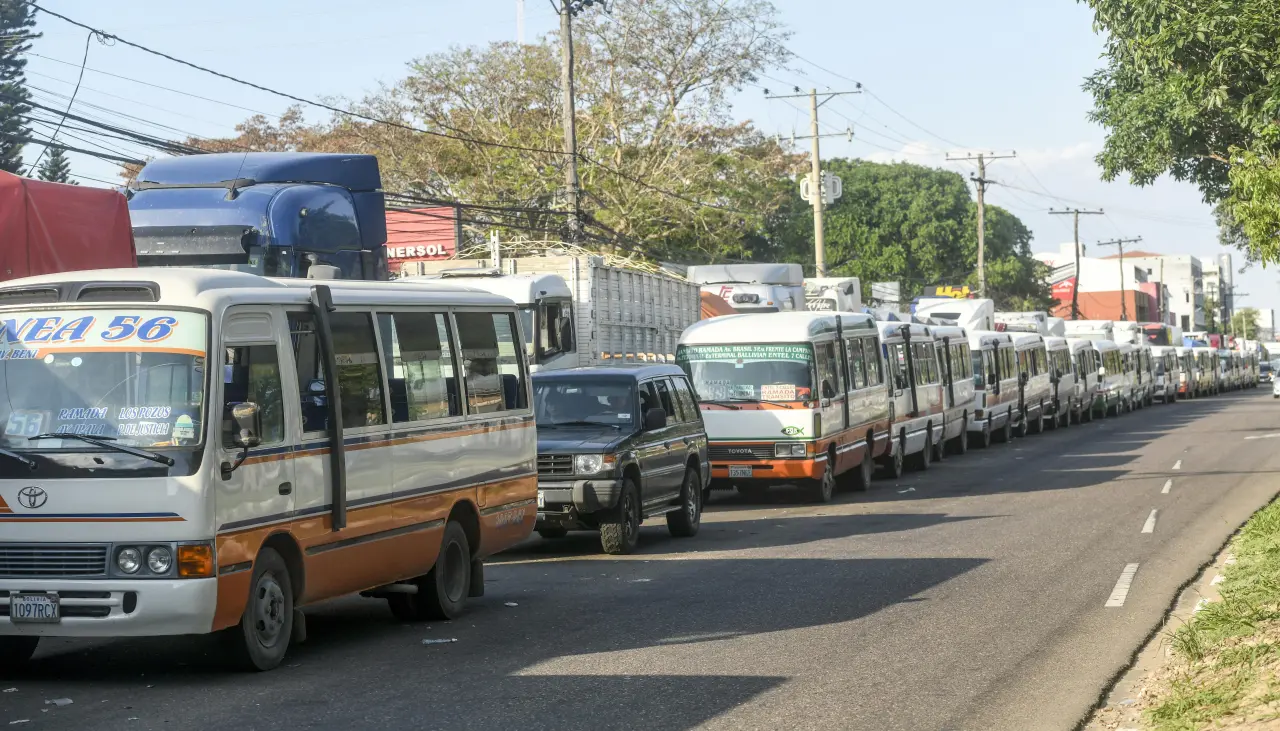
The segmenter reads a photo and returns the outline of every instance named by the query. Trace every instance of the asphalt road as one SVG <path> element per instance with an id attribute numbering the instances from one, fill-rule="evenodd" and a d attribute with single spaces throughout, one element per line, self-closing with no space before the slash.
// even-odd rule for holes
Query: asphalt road
<path id="1" fill-rule="evenodd" d="M 671 539 L 660 521 L 644 528 L 640 554 L 623 558 L 600 556 L 591 533 L 553 542 L 536 539 L 496 560 L 487 571 L 487 594 L 462 621 L 421 625 L 397 623 L 381 602 L 353 597 L 308 609 L 310 638 L 275 672 L 253 675 L 226 671 L 211 638 L 45 642 L 32 665 L 1 683 L 0 726 L 25 719 L 22 729 L 664 729 L 1068 729 L 1075 726 L 1158 623 L 1175 595 L 1250 514 L 1280 492 L 1280 439 L 1257 438 L 1280 432 L 1280 406 L 1262 389 L 1152 409 L 971 452 L 895 482 L 880 480 L 872 492 L 813 507 L 783 492 L 767 505 L 746 505 L 730 493 L 717 494 L 694 539 Z M 1106 606 L 1126 565 L 1139 564 L 1122 606 Z M 423 638 L 457 638 L 457 643 L 423 646 Z M 59 697 L 74 701 L 61 707 L 44 703 Z"/>

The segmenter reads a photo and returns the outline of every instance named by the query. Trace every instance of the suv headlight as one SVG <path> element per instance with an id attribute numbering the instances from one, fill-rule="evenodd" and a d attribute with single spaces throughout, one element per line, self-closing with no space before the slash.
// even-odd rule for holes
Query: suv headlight
<path id="1" fill-rule="evenodd" d="M 807 448 L 805 443 L 777 443 L 775 446 L 775 457 L 783 458 L 807 456 Z"/>
<path id="2" fill-rule="evenodd" d="M 576 474 L 585 475 L 591 475 L 598 474 L 612 470 L 616 464 L 616 457 L 612 455 L 590 454 L 584 455 L 576 455 L 574 462 L 574 470 Z"/>

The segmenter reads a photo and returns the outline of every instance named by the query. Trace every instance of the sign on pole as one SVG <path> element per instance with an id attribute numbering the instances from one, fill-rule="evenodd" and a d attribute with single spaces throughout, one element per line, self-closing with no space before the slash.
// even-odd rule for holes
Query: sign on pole
<path id="1" fill-rule="evenodd" d="M 822 175 L 823 201 L 826 205 L 833 203 L 841 197 L 843 192 L 841 177 L 823 171 Z M 801 180 L 800 185 L 802 198 L 806 201 L 812 203 L 811 176 L 806 175 Z"/>

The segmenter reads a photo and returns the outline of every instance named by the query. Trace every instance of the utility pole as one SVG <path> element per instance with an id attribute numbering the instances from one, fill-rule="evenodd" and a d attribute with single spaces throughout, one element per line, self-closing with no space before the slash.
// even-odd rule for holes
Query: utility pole
<path id="1" fill-rule="evenodd" d="M 1117 239 L 1109 241 L 1099 241 L 1098 246 L 1107 246 L 1114 245 L 1118 247 L 1119 252 L 1119 256 L 1121 292 L 1121 301 L 1122 311 L 1121 320 L 1127 322 L 1128 318 L 1125 283 L 1127 278 L 1124 266 L 1124 245 L 1130 243 L 1137 243 L 1142 241 L 1141 236 L 1130 239 Z"/>
<path id="2" fill-rule="evenodd" d="M 525 0 L 515 0 L 516 6 L 517 43 L 524 46 L 525 40 Z"/>
<path id="3" fill-rule="evenodd" d="M 1072 291 L 1072 299 L 1071 320 L 1078 320 L 1080 315 L 1078 304 L 1078 296 L 1081 278 L 1080 268 L 1081 248 L 1079 233 L 1079 215 L 1101 215 L 1105 212 L 1101 209 L 1094 211 L 1068 208 L 1060 211 L 1050 208 L 1048 212 L 1052 215 L 1064 215 L 1068 214 L 1073 215 L 1075 275 L 1075 284 Z"/>
<path id="4" fill-rule="evenodd" d="M 809 97 L 810 104 L 810 136 L 792 136 L 792 140 L 811 139 L 810 184 L 810 196 L 813 209 L 815 237 L 815 271 L 817 277 L 825 277 L 827 273 L 825 259 L 825 238 L 823 214 L 826 202 L 824 198 L 826 190 L 821 169 L 820 152 L 820 138 L 825 137 L 846 137 L 851 141 L 854 135 L 851 127 L 843 133 L 823 135 L 820 132 L 819 119 L 819 108 L 836 96 L 861 93 L 860 83 L 857 90 L 838 92 L 824 92 L 825 99 L 819 102 L 817 89 L 811 89 L 808 94 L 802 94 L 797 86 L 794 90 L 798 93 L 789 95 L 773 96 L 765 89 L 766 98 L 771 100 Z"/>
<path id="5" fill-rule="evenodd" d="M 986 293 L 985 258 L 985 192 L 987 184 L 996 184 L 996 182 L 986 178 L 986 161 L 991 160 L 1016 158 L 1017 153 L 998 154 L 993 152 L 985 153 L 947 153 L 946 161 L 976 161 L 978 166 L 978 176 L 969 176 L 976 186 L 977 209 L 978 269 L 978 297 L 984 297 Z"/>
<path id="6" fill-rule="evenodd" d="M 566 200 L 571 214 L 568 218 L 566 238 L 572 243 L 581 239 L 582 228 L 577 161 L 574 76 L 574 57 L 572 33 L 572 18 L 581 13 L 584 8 L 599 4 L 607 10 L 606 0 L 561 0 L 558 7 L 562 46 L 562 111 L 564 132 L 565 176 Z M 519 33 L 523 36 L 523 3 L 518 1 Z"/>
<path id="7" fill-rule="evenodd" d="M 1164 264 L 1163 258 L 1161 256 L 1159 266 L 1160 270 L 1159 279 L 1159 287 L 1157 291 L 1158 297 L 1158 312 L 1159 322 L 1165 325 L 1165 313 L 1166 305 L 1165 296 L 1166 286 L 1163 278 Z"/>

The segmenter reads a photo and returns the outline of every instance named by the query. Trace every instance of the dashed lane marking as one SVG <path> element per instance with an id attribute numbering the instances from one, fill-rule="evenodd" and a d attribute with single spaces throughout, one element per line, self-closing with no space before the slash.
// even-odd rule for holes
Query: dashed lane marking
<path id="1" fill-rule="evenodd" d="M 1170 479 L 1165 482 L 1163 487 L 1161 491 L 1162 494 L 1169 494 L 1174 480 Z"/>
<path id="2" fill-rule="evenodd" d="M 1144 524 L 1141 532 L 1144 534 L 1148 534 L 1153 533 L 1156 525 L 1157 516 L 1158 510 L 1153 509 Z"/>
<path id="3" fill-rule="evenodd" d="M 1136 573 L 1139 567 L 1139 563 L 1132 563 L 1126 565 L 1115 585 L 1112 592 L 1105 605 L 1108 608 L 1116 608 L 1123 607 Z"/>
<path id="4" fill-rule="evenodd" d="M 1180 470 L 1182 465 L 1182 460 L 1179 460 L 1174 463 L 1172 470 Z"/>

